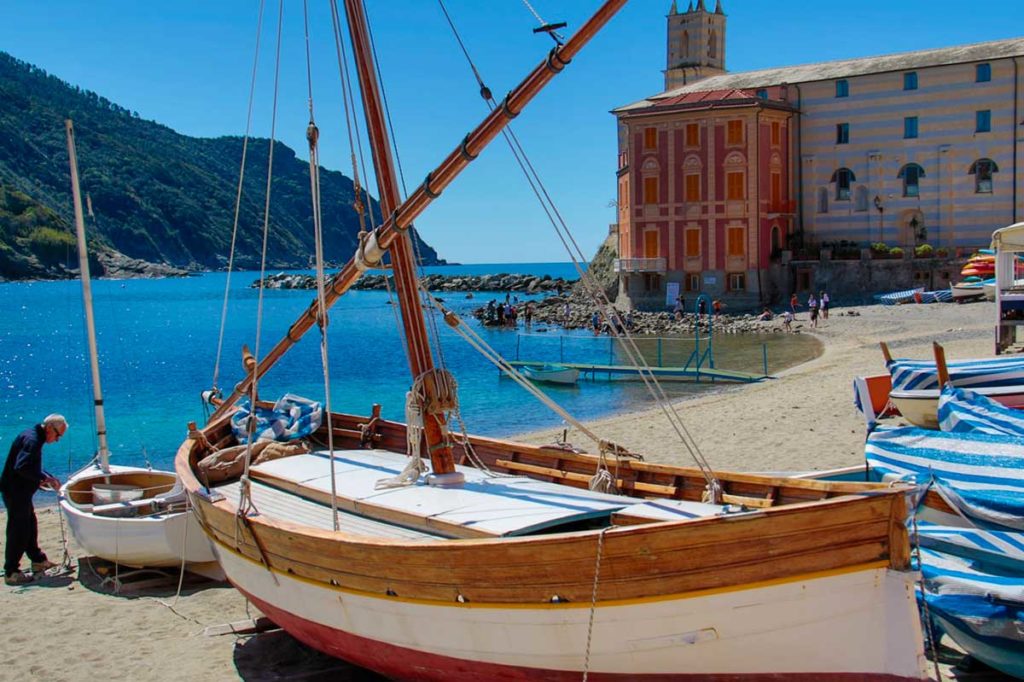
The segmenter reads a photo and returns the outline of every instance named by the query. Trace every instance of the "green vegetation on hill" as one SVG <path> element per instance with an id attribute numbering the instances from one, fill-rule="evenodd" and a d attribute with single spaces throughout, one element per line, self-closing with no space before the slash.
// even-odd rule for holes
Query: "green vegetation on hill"
<path id="1" fill-rule="evenodd" d="M 51 269 L 58 251 L 73 245 L 70 185 L 64 127 L 65 117 L 74 120 L 81 186 L 92 200 L 99 248 L 111 248 L 134 258 L 188 268 L 209 269 L 224 266 L 229 255 L 239 169 L 243 144 L 242 137 L 202 138 L 187 137 L 115 104 L 96 94 L 71 85 L 0 51 L 0 198 L 0 277 L 60 276 Z M 269 268 L 306 267 L 314 251 L 308 164 L 284 144 L 275 143 L 268 254 Z M 235 259 L 236 267 L 258 267 L 261 250 L 266 168 L 270 140 L 256 138 L 249 142 Z M 337 171 L 320 170 L 325 258 L 344 263 L 354 254 L 359 226 L 351 180 Z M 439 262 L 433 249 L 421 242 L 417 247 L 426 264 Z"/>

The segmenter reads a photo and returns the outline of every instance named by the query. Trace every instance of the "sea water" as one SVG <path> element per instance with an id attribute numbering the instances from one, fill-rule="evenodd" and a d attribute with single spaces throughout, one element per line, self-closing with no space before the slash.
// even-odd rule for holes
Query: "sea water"
<path id="1" fill-rule="evenodd" d="M 108 439 L 113 463 L 171 468 L 175 451 L 185 437 L 187 421 L 204 422 L 205 414 L 200 392 L 217 385 L 226 394 L 242 378 L 241 349 L 243 343 L 263 357 L 314 299 L 311 291 L 265 290 L 251 288 L 256 272 L 208 273 L 183 279 L 95 280 L 92 285 Z M 5 456 L 13 436 L 53 411 L 63 413 L 71 424 L 65 438 L 45 449 L 46 467 L 61 478 L 89 461 L 98 450 L 80 282 L 74 281 L 0 283 L 0 456 Z M 410 385 L 398 309 L 386 291 L 349 291 L 331 310 L 327 336 L 331 406 L 334 411 L 365 414 L 378 402 L 386 419 L 404 420 L 405 393 Z M 509 379 L 452 332 L 436 314 L 429 325 L 441 339 L 439 357 L 458 379 L 461 417 L 468 432 L 498 437 L 549 429 L 553 440 L 563 427 L 563 420 Z M 492 299 L 504 301 L 503 292 L 447 292 L 443 302 L 507 359 L 621 364 L 628 361 L 609 337 L 537 324 L 531 331 L 485 328 L 472 318 L 471 311 Z M 767 354 L 769 373 L 812 357 L 817 351 L 814 341 L 791 334 L 714 337 L 715 366 L 760 373 Z M 575 417 L 584 420 L 652 404 L 642 382 L 599 378 L 568 386 L 544 385 L 542 390 Z M 271 401 L 288 391 L 322 401 L 326 393 L 319 330 L 314 327 L 259 383 L 260 396 Z M 569 263 L 444 266 L 425 269 L 428 274 L 526 274 L 577 277 Z M 644 342 L 642 350 L 651 364 L 684 365 L 694 352 L 693 337 Z M 670 382 L 665 389 L 673 397 L 703 392 L 715 385 Z M 229 281 L 229 297 L 221 335 L 225 287 Z"/>

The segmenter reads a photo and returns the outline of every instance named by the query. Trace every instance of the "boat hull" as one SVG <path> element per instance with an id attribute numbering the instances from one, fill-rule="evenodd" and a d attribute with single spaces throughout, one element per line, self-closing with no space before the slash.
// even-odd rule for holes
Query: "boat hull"
<path id="1" fill-rule="evenodd" d="M 935 389 L 925 389 L 921 390 L 892 391 L 889 396 L 891 401 L 905 419 L 913 425 L 931 429 L 939 429 L 939 423 L 937 413 L 940 391 Z M 994 400 L 1007 407 L 1018 409 L 1024 409 L 1024 386 L 972 389 Z"/>
<path id="2" fill-rule="evenodd" d="M 579 369 L 560 366 L 553 366 L 533 367 L 527 366 L 522 369 L 524 375 L 532 381 L 539 382 L 569 385 L 575 384 L 578 380 L 579 376 Z"/>
<path id="3" fill-rule="evenodd" d="M 135 516 L 115 516 L 92 513 L 92 504 L 77 504 L 72 501 L 74 488 L 88 488 L 92 482 L 101 483 L 110 479 L 112 483 L 136 477 L 165 476 L 176 484 L 177 480 L 173 472 L 155 472 L 142 468 L 114 466 L 109 475 L 93 467 L 74 474 L 61 489 L 60 507 L 74 539 L 88 554 L 129 567 L 179 567 L 183 561 L 204 574 L 216 574 L 216 557 L 210 542 L 203 532 L 191 510 Z M 184 503 L 184 497 L 179 485 L 177 491 L 173 489 L 161 497 L 177 496 Z"/>
<path id="4" fill-rule="evenodd" d="M 914 680 L 927 678 L 919 633 L 918 617 L 913 590 L 913 574 L 876 566 L 749 585 L 738 589 L 711 590 L 602 604 L 592 610 L 587 603 L 517 605 L 441 603 L 355 592 L 316 583 L 264 567 L 220 544 L 217 552 L 230 581 L 277 624 L 309 646 L 396 679 L 481 681 L 500 679 L 578 680 L 584 669 L 595 680 Z M 588 658 L 588 633 L 591 614 L 594 618 Z"/>

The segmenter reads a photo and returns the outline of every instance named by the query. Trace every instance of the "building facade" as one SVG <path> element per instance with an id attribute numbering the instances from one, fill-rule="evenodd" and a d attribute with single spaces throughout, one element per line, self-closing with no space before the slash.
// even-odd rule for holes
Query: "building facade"
<path id="1" fill-rule="evenodd" d="M 1024 219 L 1020 172 L 1024 158 L 1024 38 L 964 46 L 732 74 L 724 72 L 725 16 L 720 1 L 711 12 L 700 2 L 680 14 L 674 2 L 667 18 L 668 45 L 664 92 L 615 110 L 619 125 L 619 202 L 620 294 L 648 307 L 671 304 L 669 292 L 698 290 L 754 306 L 814 283 L 804 274 L 799 281 L 784 265 L 801 254 L 865 248 L 880 242 L 912 252 L 922 244 L 949 255 L 987 246 L 992 230 Z"/>

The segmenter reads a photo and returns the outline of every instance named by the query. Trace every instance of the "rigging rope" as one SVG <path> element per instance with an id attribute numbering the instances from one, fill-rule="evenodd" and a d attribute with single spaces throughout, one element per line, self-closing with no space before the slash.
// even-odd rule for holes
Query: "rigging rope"
<path id="1" fill-rule="evenodd" d="M 227 272 L 221 316 L 212 386 L 215 395 L 219 393 L 218 386 L 220 364 L 222 353 L 226 324 L 231 279 L 235 254 L 237 235 L 240 216 L 240 206 L 242 197 L 248 146 L 251 133 L 252 120 L 257 72 L 260 50 L 262 27 L 265 8 L 265 0 L 260 0 L 257 23 L 255 46 L 250 84 L 245 133 L 243 140 L 242 151 L 237 189 Z"/>
<path id="2" fill-rule="evenodd" d="M 514 132 L 510 123 L 502 132 L 527 181 L 571 259 L 586 293 L 612 323 L 608 326 L 632 364 L 640 368 L 639 374 L 646 388 L 667 419 L 669 423 L 705 478 L 711 498 L 715 502 L 720 496 L 721 488 L 710 465 L 644 358 L 618 312 L 593 278 L 581 265 L 586 259 L 568 227 Z M 487 102 L 489 108 L 493 110 L 497 105 L 465 47 L 451 18 L 445 9 L 445 15 L 477 81 L 481 94 Z M 543 22 L 526 0 L 524 2 L 538 20 Z M 443 10 L 443 0 L 439 0 Z"/>
<path id="3" fill-rule="evenodd" d="M 257 306 L 256 335 L 252 360 L 252 379 L 249 389 L 249 396 L 251 411 L 248 423 L 248 433 L 246 453 L 244 460 L 244 470 L 241 479 L 239 503 L 235 514 L 243 516 L 255 508 L 251 497 L 249 473 L 256 421 L 256 409 L 258 394 L 258 373 L 256 372 L 259 362 L 266 274 L 266 265 L 269 229 L 272 180 L 279 89 L 284 0 L 279 0 L 279 7 L 276 40 L 274 79 L 270 138 L 269 143 L 260 268 L 260 281 Z"/>
<path id="4" fill-rule="evenodd" d="M 331 480 L 331 510 L 333 527 L 335 531 L 339 530 L 339 523 L 336 492 L 335 457 L 333 434 L 328 343 L 328 334 L 329 316 L 326 304 L 322 221 L 318 146 L 319 132 L 315 122 L 311 70 L 308 10 L 308 0 L 303 0 L 303 7 L 307 68 L 308 102 L 310 120 L 306 134 L 310 153 L 309 164 L 316 265 L 316 276 L 318 309 L 317 322 L 321 335 L 320 350 L 324 382 L 325 408 Z"/>

